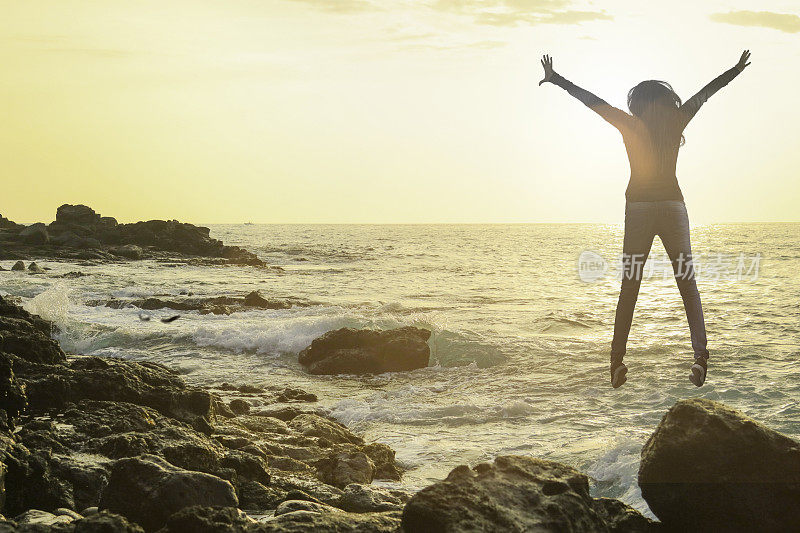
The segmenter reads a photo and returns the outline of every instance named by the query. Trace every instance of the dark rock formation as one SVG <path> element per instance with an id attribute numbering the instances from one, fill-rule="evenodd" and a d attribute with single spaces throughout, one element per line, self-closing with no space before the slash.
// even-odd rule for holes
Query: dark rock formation
<path id="1" fill-rule="evenodd" d="M 0 216 L 0 229 L 15 231 L 21 230 L 24 226 L 17 224 L 1 215 Z"/>
<path id="2" fill-rule="evenodd" d="M 367 485 L 357 484 L 351 484 L 346 486 L 337 503 L 337 507 L 348 512 L 364 513 L 369 512 L 401 511 L 412 495 L 403 491 L 381 489 Z"/>
<path id="3" fill-rule="evenodd" d="M 47 244 L 50 240 L 47 228 L 44 223 L 37 223 L 26 227 L 19 232 L 18 236 L 21 241 L 26 244 L 35 244 L 33 245 Z"/>
<path id="4" fill-rule="evenodd" d="M 180 311 L 198 311 L 202 314 L 208 314 L 229 315 L 234 312 L 258 309 L 287 309 L 297 306 L 308 306 L 309 302 L 298 298 L 272 299 L 265 298 L 255 291 L 243 297 L 232 296 L 167 298 L 154 297 L 128 300 L 114 299 L 107 301 L 93 301 L 88 303 L 92 305 L 103 305 L 113 308 L 137 307 L 144 310 L 151 310 L 168 309 Z"/>
<path id="5" fill-rule="evenodd" d="M 429 330 L 409 326 L 386 331 L 364 330 L 345 328 L 328 332 L 312 341 L 311 345 L 299 353 L 299 361 L 311 374 L 371 374 L 389 372 L 406 371 L 426 367 L 429 362 L 430 351 L 427 341 L 431 334 Z"/>
<path id="6" fill-rule="evenodd" d="M 800 517 L 800 443 L 770 429 L 722 404 L 704 399 L 691 399 L 678 402 L 669 410 L 643 448 L 638 480 L 643 496 L 652 510 L 664 524 L 682 531 L 789 531 L 797 529 Z"/>
<path id="7" fill-rule="evenodd" d="M 590 497 L 587 477 L 574 469 L 558 463 L 520 456 L 503 456 L 495 459 L 494 464 L 481 464 L 472 469 L 462 465 L 453 470 L 445 480 L 423 489 L 411 498 L 403 512 L 402 525 L 405 532 L 456 532 L 588 531 L 599 532 L 609 531 L 608 507 Z M 626 514 L 636 512 L 620 503 Z"/>
<path id="8" fill-rule="evenodd" d="M 247 401 L 240 399 L 234 399 L 230 401 L 229 406 L 231 410 L 235 414 L 240 415 L 249 413 L 250 409 L 250 405 Z"/>
<path id="9" fill-rule="evenodd" d="M 177 468 L 159 457 L 151 455 L 142 456 L 118 460 L 113 466 L 108 485 L 103 492 L 99 507 L 120 514 L 142 526 L 147 531 L 153 531 L 163 526 L 172 514 L 182 509 L 195 505 L 237 507 L 238 501 L 233 487 L 229 482 L 209 474 Z"/>
<path id="10" fill-rule="evenodd" d="M 198 417 L 213 418 L 214 414 L 212 395 L 206 390 L 187 386 L 178 374 L 162 365 L 151 362 L 136 362 L 113 358 L 79 357 L 59 366 L 44 366 L 30 365 L 20 361 L 15 362 L 15 371 L 26 380 L 27 395 L 31 410 L 42 411 L 55 408 L 62 409 L 69 403 L 76 403 L 82 399 L 128 402 L 153 408 L 167 416 L 190 423 Z"/>
<path id="11" fill-rule="evenodd" d="M 64 204 L 57 209 L 56 220 L 48 225 L 39 223 L 24 227 L 0 217 L 0 258 L 11 258 L 17 256 L 111 259 L 121 257 L 130 259 L 161 258 L 164 253 L 189 257 L 217 258 L 222 262 L 242 265 L 267 266 L 257 256 L 239 247 L 224 245 L 220 240 L 210 238 L 210 229 L 176 221 L 153 220 L 127 224 L 118 224 L 114 218 L 101 216 L 88 206 Z"/>

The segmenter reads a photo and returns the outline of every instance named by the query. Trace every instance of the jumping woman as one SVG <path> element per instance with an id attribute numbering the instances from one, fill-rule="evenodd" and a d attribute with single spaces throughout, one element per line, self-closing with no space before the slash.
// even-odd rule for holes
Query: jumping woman
<path id="1" fill-rule="evenodd" d="M 630 114 L 610 105 L 595 95 L 575 85 L 554 71 L 552 58 L 548 55 L 543 56 L 544 79 L 540 83 L 550 82 L 564 89 L 620 131 L 629 159 L 631 174 L 626 193 L 625 223 L 622 262 L 623 275 L 615 319 L 610 368 L 612 387 L 617 388 L 626 382 L 627 367 L 622 363 L 643 272 L 643 266 L 649 254 L 655 235 L 659 236 L 670 259 L 688 320 L 695 361 L 691 368 L 690 381 L 697 386 L 702 386 L 706 378 L 708 353 L 704 319 L 692 261 L 688 216 L 676 175 L 676 165 L 679 148 L 684 142 L 683 131 L 704 103 L 715 93 L 730 82 L 749 65 L 750 52 L 745 49 L 736 65 L 716 78 L 683 104 L 668 82 L 653 80 L 642 81 L 628 92 L 627 101 Z"/>

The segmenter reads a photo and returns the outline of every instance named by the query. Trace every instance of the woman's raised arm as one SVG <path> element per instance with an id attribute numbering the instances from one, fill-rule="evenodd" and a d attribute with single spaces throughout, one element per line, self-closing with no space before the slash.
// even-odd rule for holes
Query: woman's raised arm
<path id="1" fill-rule="evenodd" d="M 607 121 L 621 131 L 631 122 L 632 116 L 625 112 L 607 103 L 607 102 L 588 91 L 577 86 L 554 71 L 553 66 L 553 59 L 548 55 L 544 55 L 541 61 L 544 71 L 544 78 L 540 81 L 539 86 L 548 81 L 564 89 L 571 95 L 580 101 Z"/>
<path id="2" fill-rule="evenodd" d="M 749 65 L 750 51 L 745 49 L 736 65 L 714 79 L 683 104 L 680 109 L 684 112 L 686 125 L 693 118 L 703 104 L 714 94 L 729 83 Z"/>

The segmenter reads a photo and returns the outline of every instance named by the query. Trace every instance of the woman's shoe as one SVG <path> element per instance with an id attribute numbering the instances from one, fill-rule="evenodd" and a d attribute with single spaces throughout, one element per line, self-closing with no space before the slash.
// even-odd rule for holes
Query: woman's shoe
<path id="1" fill-rule="evenodd" d="M 627 381 L 626 374 L 628 370 L 625 364 L 621 362 L 616 363 L 612 365 L 610 370 L 611 374 L 611 383 L 613 388 L 618 388 L 624 384 Z"/>
<path id="2" fill-rule="evenodd" d="M 689 377 L 691 382 L 698 387 L 700 387 L 704 384 L 707 374 L 707 359 L 703 357 L 695 358 L 695 362 L 691 368 L 691 373 Z"/>

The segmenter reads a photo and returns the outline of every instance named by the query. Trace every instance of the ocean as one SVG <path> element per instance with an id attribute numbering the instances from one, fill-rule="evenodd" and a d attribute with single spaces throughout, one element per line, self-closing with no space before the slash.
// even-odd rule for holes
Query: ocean
<path id="1" fill-rule="evenodd" d="M 38 262 L 52 269 L 45 275 L 0 271 L 0 294 L 20 296 L 27 310 L 54 321 L 60 328 L 58 339 L 66 352 L 158 361 L 180 371 L 190 383 L 209 385 L 223 382 L 294 385 L 318 394 L 322 408 L 368 440 L 384 442 L 396 450 L 398 462 L 407 469 L 402 483 L 381 483 L 419 489 L 445 476 L 455 466 L 489 461 L 501 454 L 529 455 L 570 464 L 591 476 L 593 495 L 619 498 L 652 517 L 636 483 L 640 449 L 668 408 L 681 398 L 700 397 L 721 401 L 794 438 L 800 438 L 800 307 L 800 224 L 727 224 L 692 226 L 692 239 L 709 340 L 709 379 L 699 390 L 687 380 L 692 359 L 688 328 L 680 297 L 660 243 L 655 242 L 638 302 L 625 361 L 629 367 L 628 382 L 618 391 L 609 387 L 608 360 L 619 283 L 617 262 L 622 243 L 622 225 L 534 224 L 529 225 L 211 225 L 212 236 L 254 252 L 278 269 L 142 261 L 117 264 Z M 298 365 L 296 354 L 320 334 L 342 327 L 390 328 L 411 324 L 433 330 L 429 368 L 374 376 L 311 376 Z M 224 316 L 189 312 L 173 323 L 139 320 L 136 307 L 114 309 L 97 303 L 148 297 L 243 295 L 253 291 L 294 304 L 291 309 L 246 311 Z M 87 275 L 72 279 L 55 277 L 75 270 Z M 174 315 L 174 311 L 151 311 L 154 316 Z"/>

